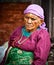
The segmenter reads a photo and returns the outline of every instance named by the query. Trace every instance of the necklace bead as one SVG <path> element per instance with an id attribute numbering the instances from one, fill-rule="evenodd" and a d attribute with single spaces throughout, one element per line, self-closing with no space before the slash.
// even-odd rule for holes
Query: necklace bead
<path id="1" fill-rule="evenodd" d="M 25 42 L 29 37 L 26 38 L 22 41 L 21 41 L 23 37 L 23 34 L 19 40 L 18 39 L 18 44 L 21 44 Z"/>

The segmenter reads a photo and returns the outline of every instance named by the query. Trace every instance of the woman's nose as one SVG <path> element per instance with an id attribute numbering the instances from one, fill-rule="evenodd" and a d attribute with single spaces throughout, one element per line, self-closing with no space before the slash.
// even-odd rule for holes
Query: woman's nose
<path id="1" fill-rule="evenodd" d="M 31 23 L 32 22 L 31 19 L 28 19 L 28 23 Z"/>

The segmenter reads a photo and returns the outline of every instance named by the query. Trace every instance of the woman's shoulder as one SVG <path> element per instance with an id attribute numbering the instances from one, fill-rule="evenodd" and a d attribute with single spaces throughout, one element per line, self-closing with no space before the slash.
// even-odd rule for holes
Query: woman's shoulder
<path id="1" fill-rule="evenodd" d="M 48 31 L 44 29 L 40 29 L 38 32 L 38 36 L 43 37 L 43 38 L 46 37 L 50 37 L 49 32 Z"/>
<path id="2" fill-rule="evenodd" d="M 32 33 L 32 37 L 45 37 L 50 36 L 48 31 L 45 29 L 41 29 L 37 30 Z"/>
<path id="3" fill-rule="evenodd" d="M 18 27 L 11 33 L 10 38 L 11 39 L 13 39 L 20 35 L 22 31 L 22 27 Z"/>
<path id="4" fill-rule="evenodd" d="M 14 35 L 19 35 L 21 33 L 22 27 L 20 26 L 18 27 L 12 32 L 11 36 Z"/>
<path id="5" fill-rule="evenodd" d="M 39 32 L 41 34 L 47 34 L 45 35 L 49 34 L 48 30 L 44 29 L 40 29 Z"/>

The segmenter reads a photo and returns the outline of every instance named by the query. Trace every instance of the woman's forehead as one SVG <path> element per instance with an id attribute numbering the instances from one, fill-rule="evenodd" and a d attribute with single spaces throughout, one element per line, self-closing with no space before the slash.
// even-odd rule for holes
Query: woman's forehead
<path id="1" fill-rule="evenodd" d="M 36 15 L 31 13 L 28 13 L 24 15 L 30 17 L 35 18 L 41 18 L 37 16 Z"/>

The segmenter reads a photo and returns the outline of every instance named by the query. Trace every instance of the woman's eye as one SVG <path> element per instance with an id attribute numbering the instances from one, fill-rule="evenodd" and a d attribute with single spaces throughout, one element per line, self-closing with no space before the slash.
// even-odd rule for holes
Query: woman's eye
<path id="1" fill-rule="evenodd" d="M 31 18 L 31 20 L 35 20 L 37 19 Z"/>
<path id="2" fill-rule="evenodd" d="M 29 19 L 29 17 L 25 16 L 26 19 Z"/>

